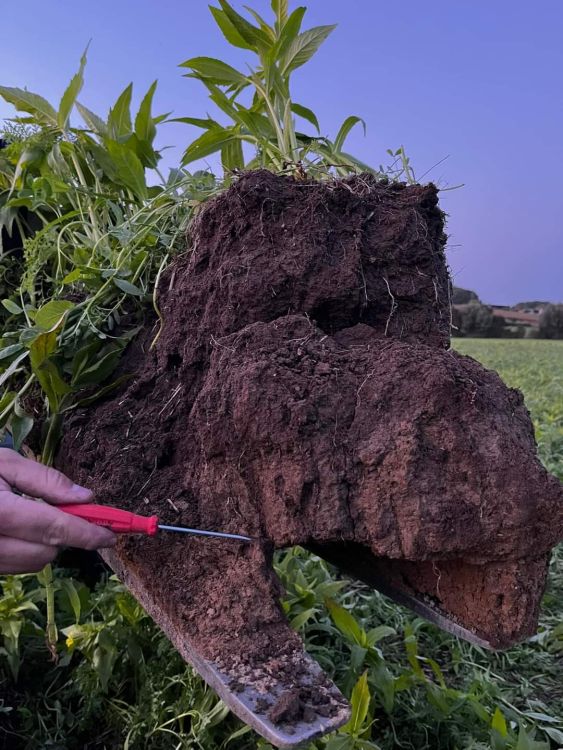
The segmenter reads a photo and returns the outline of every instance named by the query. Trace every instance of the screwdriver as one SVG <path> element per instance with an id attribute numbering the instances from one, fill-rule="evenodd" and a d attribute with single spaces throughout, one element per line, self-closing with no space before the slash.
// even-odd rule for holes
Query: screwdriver
<path id="1" fill-rule="evenodd" d="M 155 536 L 159 530 L 185 533 L 203 536 L 216 537 L 248 542 L 253 541 L 250 537 L 222 532 L 217 532 L 185 527 L 170 526 L 159 524 L 157 516 L 144 516 L 113 507 L 94 504 L 61 504 L 56 507 L 67 513 L 85 520 L 96 525 L 106 527 L 116 533 L 143 534 L 150 536 Z"/>

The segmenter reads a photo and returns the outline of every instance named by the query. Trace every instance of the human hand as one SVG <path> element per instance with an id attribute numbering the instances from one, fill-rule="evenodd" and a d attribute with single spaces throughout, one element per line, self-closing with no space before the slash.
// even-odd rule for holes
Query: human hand
<path id="1" fill-rule="evenodd" d="M 89 502 L 93 494 L 85 488 L 75 484 L 63 474 L 54 469 L 21 456 L 13 450 L 0 447 L 0 574 L 37 572 L 54 559 L 60 546 L 78 547 L 89 550 L 114 546 L 117 537 L 110 531 L 56 509 L 55 504 Z M 12 488 L 31 496 L 41 498 L 47 502 L 42 503 L 19 496 L 12 492 Z"/>

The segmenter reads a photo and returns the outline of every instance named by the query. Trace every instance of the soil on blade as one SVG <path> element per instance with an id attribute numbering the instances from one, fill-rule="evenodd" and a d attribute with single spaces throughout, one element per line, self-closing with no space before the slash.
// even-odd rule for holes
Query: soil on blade
<path id="1" fill-rule="evenodd" d="M 288 627 L 278 602 L 282 592 L 272 569 L 272 550 L 290 545 L 356 545 L 368 559 L 380 561 L 399 587 L 434 597 L 445 611 L 498 646 L 526 637 L 534 628 L 550 549 L 563 534 L 563 504 L 560 485 L 537 461 L 532 425 L 520 395 L 475 361 L 449 351 L 449 281 L 444 255 L 443 219 L 434 186 L 385 185 L 366 175 L 328 183 L 303 182 L 260 171 L 246 175 L 203 209 L 191 228 L 190 251 L 173 263 L 159 285 L 159 305 L 165 324 L 152 350 L 153 329 L 132 349 L 124 366 L 136 376 L 118 396 L 74 417 L 65 434 L 57 465 L 96 492 L 96 500 L 146 514 L 157 513 L 163 522 L 263 537 L 270 542 L 248 544 L 162 534 L 153 539 L 130 538 L 120 541 L 119 556 L 143 574 L 161 605 L 180 624 L 201 655 L 250 670 L 267 658 L 289 657 L 302 651 L 301 639 Z M 502 569 L 502 591 L 491 571 Z"/>

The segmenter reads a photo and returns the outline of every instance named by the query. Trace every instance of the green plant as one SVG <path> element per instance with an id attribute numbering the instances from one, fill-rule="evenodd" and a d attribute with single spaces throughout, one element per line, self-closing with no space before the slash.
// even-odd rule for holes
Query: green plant
<path id="1" fill-rule="evenodd" d="M 190 71 L 185 77 L 198 79 L 209 90 L 209 98 L 230 121 L 230 125 L 222 125 L 211 117 L 204 118 L 184 117 L 176 120 L 204 129 L 204 133 L 186 148 L 182 163 L 187 164 L 215 153 L 220 153 L 223 167 L 227 172 L 264 167 L 279 171 L 288 169 L 301 178 L 307 173 L 322 177 L 335 171 L 339 176 L 362 171 L 415 181 L 414 174 L 403 149 L 388 152 L 395 160 L 390 168 L 376 170 L 343 150 L 346 137 L 356 124 L 366 125 L 360 117 L 353 115 L 344 120 L 334 140 L 321 135 L 318 119 L 312 109 L 292 100 L 290 86 L 292 73 L 308 62 L 336 26 L 327 25 L 301 30 L 306 7 L 299 7 L 290 13 L 287 0 L 272 0 L 273 20 L 270 24 L 251 8 L 246 9 L 256 23 L 249 22 L 225 0 L 218 0 L 219 7 L 209 6 L 214 19 L 228 42 L 253 54 L 257 62 L 246 72 L 242 72 L 221 60 L 203 56 L 190 58 L 180 65 Z M 315 129 L 315 135 L 308 135 L 295 128 L 295 116 Z M 244 156 L 243 143 L 250 144 L 256 152 L 248 162 Z"/>
<path id="2" fill-rule="evenodd" d="M 545 308 L 540 317 L 539 330 L 539 337 L 549 339 L 563 339 L 563 304 L 548 304 Z"/>
<path id="3" fill-rule="evenodd" d="M 152 85 L 142 101 L 134 121 L 130 112 L 132 85 L 122 92 L 105 121 L 76 101 L 82 87 L 86 54 L 56 108 L 40 96 L 21 89 L 0 87 L 0 95 L 22 113 L 16 120 L 19 127 L 6 133 L 11 145 L 0 153 L 0 228 L 11 234 L 15 227 L 23 241 L 23 272 L 10 295 L 3 300 L 4 317 L 0 353 L 1 374 L 0 427 L 9 425 L 16 449 L 20 448 L 39 419 L 42 428 L 41 461 L 51 465 L 53 461 L 65 413 L 81 405 L 86 405 L 120 384 L 126 376 L 110 380 L 123 350 L 138 330 L 154 292 L 155 280 L 182 235 L 199 191 L 215 187 L 213 178 L 174 171 L 167 182 L 157 187 L 148 187 L 144 170 L 157 167 L 159 155 L 153 146 L 157 126 L 165 117 L 152 117 L 151 108 L 156 85 Z M 58 636 L 54 618 L 53 577 L 51 565 L 40 574 L 47 593 L 47 644 L 55 659 Z M 87 127 L 72 127 L 70 118 L 75 105 Z M 32 413 L 25 407 L 29 394 L 37 400 Z"/>
<path id="4" fill-rule="evenodd" d="M 111 375 L 122 351 L 143 318 L 143 301 L 151 299 L 157 273 L 181 238 L 199 189 L 213 188 L 213 180 L 175 171 L 164 184 L 148 187 L 144 170 L 157 167 L 159 155 L 153 146 L 157 125 L 164 117 L 153 117 L 150 110 L 156 84 L 146 93 L 134 121 L 130 113 L 131 85 L 122 92 L 105 121 L 76 101 L 83 82 L 85 55 L 78 71 L 64 93 L 58 110 L 37 94 L 0 86 L 0 94 L 25 115 L 16 119 L 26 129 L 1 153 L 0 184 L 1 227 L 10 232 L 16 223 L 24 242 L 24 271 L 11 295 L 3 300 L 4 314 L 1 355 L 4 371 L 0 379 L 4 391 L 0 406 L 0 425 L 10 422 L 18 448 L 34 425 L 22 404 L 23 397 L 38 382 L 46 400 L 46 422 L 43 460 L 51 461 L 60 428 L 61 415 L 95 393 Z M 31 232 L 22 217 L 21 209 L 40 220 L 41 227 Z M 69 119 L 75 105 L 87 127 L 72 127 Z"/>
<path id="5" fill-rule="evenodd" d="M 38 611 L 37 603 L 42 597 L 42 593 L 39 589 L 28 593 L 24 588 L 22 577 L 8 577 L 3 582 L 3 594 L 0 600 L 0 633 L 4 639 L 0 653 L 6 660 L 14 680 L 17 680 L 21 664 L 20 643 L 20 637 L 22 629 L 30 612 L 34 613 Z"/>

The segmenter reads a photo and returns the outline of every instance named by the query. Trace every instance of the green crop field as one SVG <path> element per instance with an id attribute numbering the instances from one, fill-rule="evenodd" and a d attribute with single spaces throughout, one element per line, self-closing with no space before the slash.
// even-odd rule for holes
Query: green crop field
<path id="1" fill-rule="evenodd" d="M 319 560 L 296 548 L 280 555 L 277 568 L 288 593 L 283 605 L 294 627 L 300 630 L 309 650 L 352 699 L 354 714 L 351 723 L 335 736 L 318 741 L 313 747 L 343 750 L 376 748 L 538 750 L 563 746 L 563 553 L 555 554 L 537 636 L 530 642 L 501 653 L 488 653 L 452 638 L 363 586 L 342 578 Z M 0 650 L 0 747 L 69 750 L 201 748 L 243 750 L 270 747 L 234 718 L 206 685 L 186 666 L 142 610 L 115 579 L 103 580 L 94 591 L 59 570 L 57 577 L 57 621 L 66 638 L 58 666 L 51 663 L 44 645 L 44 594 L 33 575 L 2 579 L 4 593 L 0 601 L 0 631 L 5 642 Z M 541 456 L 550 469 L 563 477 L 563 343 L 528 340 L 457 340 L 454 347 L 499 371 L 509 385 L 523 389 L 535 423 Z"/>

